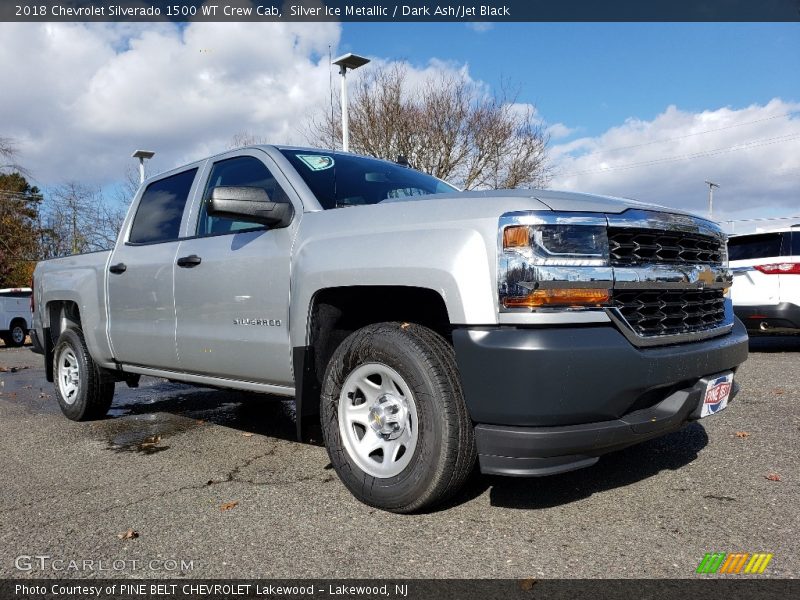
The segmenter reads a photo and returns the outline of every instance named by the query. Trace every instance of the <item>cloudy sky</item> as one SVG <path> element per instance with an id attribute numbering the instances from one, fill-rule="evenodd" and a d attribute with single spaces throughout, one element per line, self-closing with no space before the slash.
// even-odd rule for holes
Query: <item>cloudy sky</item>
<path id="1" fill-rule="evenodd" d="M 310 116 L 329 104 L 331 74 L 327 53 L 357 52 L 385 62 L 404 61 L 416 72 L 457 69 L 492 90 L 508 84 L 518 91 L 518 102 L 533 105 L 551 133 L 552 187 L 627 196 L 700 212 L 707 210 L 707 179 L 722 185 L 715 195 L 715 217 L 722 220 L 800 215 L 800 26 L 794 24 L 453 24 L 199 23 L 180 24 L 0 24 L 0 68 L 5 77 L 0 100 L 0 137 L 15 138 L 22 162 L 43 189 L 73 178 L 110 189 L 132 162 L 130 152 L 139 147 L 158 151 L 153 167 L 163 170 L 226 149 L 237 132 L 249 131 L 276 143 L 305 143 L 302 129 Z"/>

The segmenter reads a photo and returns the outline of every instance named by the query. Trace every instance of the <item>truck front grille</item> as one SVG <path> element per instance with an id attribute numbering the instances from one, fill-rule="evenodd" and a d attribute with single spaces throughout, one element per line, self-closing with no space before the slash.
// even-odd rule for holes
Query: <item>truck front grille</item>
<path id="1" fill-rule="evenodd" d="M 641 336 L 673 335 L 703 331 L 716 328 L 722 325 L 725 319 L 724 294 L 722 289 L 704 290 L 615 290 L 613 296 L 613 306 L 617 308 L 632 329 Z"/>
<path id="2" fill-rule="evenodd" d="M 608 232 L 611 262 L 612 266 L 628 266 L 648 263 L 665 264 L 701 264 L 718 265 L 722 264 L 723 250 L 721 241 L 715 237 L 692 233 L 620 227 L 609 227 Z"/>

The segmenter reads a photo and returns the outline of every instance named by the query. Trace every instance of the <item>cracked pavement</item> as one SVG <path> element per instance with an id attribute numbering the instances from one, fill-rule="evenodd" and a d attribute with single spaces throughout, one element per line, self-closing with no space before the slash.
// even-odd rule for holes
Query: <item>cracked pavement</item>
<path id="1" fill-rule="evenodd" d="M 773 552 L 775 556 L 764 576 L 796 577 L 800 571 L 798 555 L 798 457 L 800 450 L 800 337 L 754 340 L 750 358 L 736 377 L 743 391 L 725 412 L 676 433 L 605 457 L 593 468 L 543 479 L 514 479 L 474 476 L 464 492 L 440 510 L 424 515 L 398 516 L 371 509 L 353 499 L 332 471 L 324 447 L 294 442 L 293 403 L 254 394 L 204 389 L 144 377 L 138 390 L 119 384 L 110 417 L 93 423 L 74 423 L 62 417 L 44 375 L 41 358 L 24 349 L 0 349 L 0 577 L 384 577 L 692 577 L 705 552 Z M 95 560 L 93 570 L 17 570 L 15 557 L 43 555 L 62 560 Z M 192 562 L 183 569 L 163 568 L 169 560 Z M 131 528 L 139 535 L 132 540 L 117 537 Z M 110 570 L 97 570 L 101 559 Z"/>

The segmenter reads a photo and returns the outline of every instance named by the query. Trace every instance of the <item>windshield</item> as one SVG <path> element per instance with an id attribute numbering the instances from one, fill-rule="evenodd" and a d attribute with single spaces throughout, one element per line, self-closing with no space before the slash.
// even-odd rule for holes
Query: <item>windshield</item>
<path id="1" fill-rule="evenodd" d="M 281 149 L 282 153 L 292 164 L 325 209 L 372 204 L 385 200 L 459 191 L 457 189 L 436 178 L 400 165 L 381 160 L 333 152 Z"/>

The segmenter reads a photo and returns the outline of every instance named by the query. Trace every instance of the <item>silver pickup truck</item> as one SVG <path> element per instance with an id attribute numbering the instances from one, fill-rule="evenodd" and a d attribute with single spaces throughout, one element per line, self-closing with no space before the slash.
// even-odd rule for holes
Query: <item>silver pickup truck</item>
<path id="1" fill-rule="evenodd" d="M 394 512 L 410 512 L 440 502 L 458 490 L 478 463 L 483 473 L 519 476 L 548 475 L 590 466 L 603 454 L 670 432 L 724 408 L 735 394 L 734 373 L 747 356 L 747 334 L 732 312 L 725 236 L 715 223 L 677 211 L 614 198 L 535 190 L 460 192 L 443 182 L 399 164 L 334 151 L 260 145 L 225 153 L 164 173 L 145 182 L 133 202 L 114 250 L 45 261 L 35 268 L 33 337 L 64 414 L 73 421 L 103 418 L 111 404 L 116 381 L 136 385 L 141 374 L 295 398 L 298 437 L 319 426 L 331 461 L 342 481 L 362 502 Z"/>

